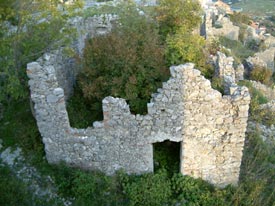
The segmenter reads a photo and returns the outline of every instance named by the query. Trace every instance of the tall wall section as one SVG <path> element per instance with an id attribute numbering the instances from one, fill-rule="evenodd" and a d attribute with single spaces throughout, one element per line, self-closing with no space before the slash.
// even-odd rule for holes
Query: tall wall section
<path id="1" fill-rule="evenodd" d="M 183 73 L 186 79 L 184 82 L 184 123 L 182 151 L 182 164 L 181 173 L 201 178 L 220 186 L 228 184 L 236 184 L 238 180 L 242 156 L 242 152 L 244 144 L 250 98 L 249 94 L 246 88 L 236 87 L 230 87 L 230 95 L 223 96 L 217 91 L 212 89 L 209 81 L 203 78 L 197 70 L 187 70 Z"/>

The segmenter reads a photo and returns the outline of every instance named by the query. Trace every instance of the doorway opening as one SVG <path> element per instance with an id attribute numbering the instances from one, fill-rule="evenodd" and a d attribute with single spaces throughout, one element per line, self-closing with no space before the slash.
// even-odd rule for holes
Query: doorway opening
<path id="1" fill-rule="evenodd" d="M 168 174 L 172 176 L 175 172 L 176 173 L 180 172 L 180 153 L 181 143 L 179 142 L 174 142 L 167 140 L 163 141 L 165 142 L 161 142 L 155 143 L 153 145 L 153 156 L 154 168 L 154 172 L 159 171 L 157 170 L 163 169 L 167 170 Z"/>

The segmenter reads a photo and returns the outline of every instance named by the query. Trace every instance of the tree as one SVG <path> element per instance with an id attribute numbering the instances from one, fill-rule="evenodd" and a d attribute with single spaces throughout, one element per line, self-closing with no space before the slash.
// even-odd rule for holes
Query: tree
<path id="1" fill-rule="evenodd" d="M 60 4 L 58 0 L 51 0 L 47 1 L 39 0 L 10 0 L 5 2 L 1 0 L 0 5 L 4 5 L 0 11 L 1 17 L 0 22 L 2 33 L 0 37 L 0 101 L 6 100 L 10 98 L 18 99 L 19 98 L 28 95 L 25 89 L 27 81 L 25 73 L 25 67 L 27 63 L 36 59 L 45 52 L 62 46 L 68 45 L 69 40 L 73 39 L 72 32 L 67 29 L 68 20 L 74 13 L 75 8 L 82 6 L 80 0 L 76 0 L 74 5 L 63 5 L 62 11 L 59 6 Z"/>
<path id="2" fill-rule="evenodd" d="M 120 11 L 118 11 L 119 18 L 111 32 L 103 36 L 98 36 L 93 38 L 86 42 L 86 46 L 84 51 L 83 70 L 79 75 L 78 80 L 84 96 L 91 104 L 100 103 L 104 97 L 111 95 L 117 97 L 125 98 L 129 103 L 133 112 L 144 114 L 147 110 L 147 103 L 150 99 L 152 94 L 168 76 L 168 70 L 165 64 L 164 53 L 164 49 L 160 44 L 157 26 L 153 20 L 144 15 L 140 15 L 137 6 L 133 3 L 129 2 L 126 4 L 119 5 Z M 101 108 L 97 107 L 95 113 Z"/>
<path id="3" fill-rule="evenodd" d="M 213 69 L 206 63 L 207 55 L 204 48 L 205 44 L 204 38 L 200 36 L 196 30 L 198 29 L 201 21 L 201 9 L 200 5 L 198 1 L 180 0 L 161 0 L 156 8 L 156 18 L 159 23 L 160 27 L 160 32 L 166 44 L 166 60 L 169 65 L 176 65 L 188 62 L 193 62 L 202 72 L 207 78 L 211 78 L 212 72 L 213 74 Z"/>
<path id="4" fill-rule="evenodd" d="M 156 18 L 160 25 L 160 33 L 165 37 L 169 34 L 175 34 L 177 30 L 181 28 L 182 27 L 186 28 L 186 31 L 192 32 L 192 30 L 198 26 L 201 20 L 200 13 L 201 15 L 201 7 L 199 2 L 195 0 L 194 1 L 186 0 L 160 0 L 158 5 L 156 8 Z"/>

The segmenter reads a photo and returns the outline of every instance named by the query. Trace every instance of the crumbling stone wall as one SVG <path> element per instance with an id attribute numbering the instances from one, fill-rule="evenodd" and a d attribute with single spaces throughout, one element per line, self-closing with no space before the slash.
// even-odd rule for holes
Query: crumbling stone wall
<path id="1" fill-rule="evenodd" d="M 202 178 L 212 183 L 220 186 L 237 183 L 242 156 L 242 152 L 248 112 L 249 96 L 247 89 L 243 87 L 230 88 L 231 94 L 222 97 L 220 93 L 211 88 L 210 81 L 201 76 L 199 71 L 195 69 L 193 64 L 188 64 L 170 67 L 171 77 L 156 94 L 152 95 L 151 101 L 148 105 L 148 115 L 132 115 L 125 100 L 119 98 L 107 97 L 103 100 L 104 121 L 94 122 L 92 127 L 81 129 L 71 128 L 65 104 L 65 95 L 57 80 L 57 73 L 54 63 L 56 56 L 52 54 L 47 54 L 36 62 L 28 63 L 27 68 L 27 73 L 30 79 L 29 83 L 38 127 L 44 142 L 47 160 L 51 163 L 56 163 L 63 161 L 71 165 L 93 170 L 99 170 L 111 175 L 119 169 L 123 169 L 128 173 L 141 173 L 153 171 L 153 151 L 152 144 L 166 140 L 181 142 L 181 160 L 180 171 L 184 174 Z"/>
<path id="2" fill-rule="evenodd" d="M 204 21 L 205 27 L 205 35 L 207 39 L 215 38 L 220 36 L 224 36 L 230 39 L 234 40 L 238 40 L 240 27 L 233 25 L 229 18 L 225 16 L 225 14 L 219 12 L 217 8 L 216 9 L 214 5 L 210 6 L 204 9 L 205 13 Z"/>
<path id="3" fill-rule="evenodd" d="M 226 55 L 218 51 L 215 63 L 215 75 L 223 79 L 224 87 L 225 94 L 229 94 L 229 91 L 231 86 L 236 84 L 235 71 L 233 64 L 234 60 L 233 57 L 226 57 Z"/>
<path id="4" fill-rule="evenodd" d="M 230 87 L 230 95 L 222 97 L 220 93 L 212 89 L 209 82 L 202 77 L 197 70 L 189 71 L 192 75 L 186 75 L 188 79 L 184 84 L 184 127 L 182 149 L 182 162 L 181 173 L 189 175 L 199 177 L 221 186 L 228 184 L 236 184 L 238 179 L 245 136 L 250 96 L 246 88 L 234 87 Z"/>
<path id="5" fill-rule="evenodd" d="M 275 51 L 275 47 L 271 47 L 261 52 L 256 53 L 255 56 L 255 57 L 260 59 L 265 63 L 267 68 L 272 69 L 270 70 L 274 71 L 274 67 Z"/>
<path id="6" fill-rule="evenodd" d="M 230 87 L 235 86 L 237 82 L 244 79 L 244 66 L 241 64 L 237 65 L 235 69 L 234 66 L 234 61 L 233 57 L 227 57 L 225 54 L 218 51 L 216 55 L 212 57 L 213 63 L 215 67 L 215 76 L 220 78 L 223 80 L 224 92 L 226 94 L 230 94 Z"/>

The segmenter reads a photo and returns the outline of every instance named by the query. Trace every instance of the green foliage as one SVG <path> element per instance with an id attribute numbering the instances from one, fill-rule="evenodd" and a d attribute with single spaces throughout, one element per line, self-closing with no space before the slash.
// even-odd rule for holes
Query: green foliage
<path id="1" fill-rule="evenodd" d="M 202 71 L 202 74 L 206 76 L 206 78 L 211 78 L 213 74 L 213 68 L 206 63 L 208 55 L 205 51 L 205 41 L 203 37 L 196 33 L 196 29 L 198 29 L 201 18 L 200 19 L 201 9 L 200 5 L 197 1 L 177 0 L 161 0 L 156 8 L 156 18 L 159 23 L 160 33 L 163 39 L 165 39 L 166 45 L 166 60 L 168 65 L 175 65 L 191 62 L 195 63 L 196 67 Z"/>
<path id="2" fill-rule="evenodd" d="M 125 177 L 122 184 L 123 186 L 123 190 L 126 194 L 126 195 L 129 200 L 129 206 L 137 206 L 141 205 L 154 206 L 158 206 L 165 205 L 169 203 L 169 199 L 171 196 L 171 188 L 170 181 L 165 170 L 160 170 L 160 171 L 154 174 L 148 174 L 140 176 L 135 177 L 132 180 Z"/>
<path id="3" fill-rule="evenodd" d="M 17 179 L 7 167 L 0 166 L 0 205 L 4 206 L 19 205 L 26 206 L 31 205 L 31 195 L 28 193 L 26 185 L 22 182 Z"/>
<path id="4" fill-rule="evenodd" d="M 217 90 L 221 93 L 224 94 L 224 88 L 223 84 L 224 86 L 223 78 L 217 77 L 213 77 L 211 83 L 212 88 Z"/>
<path id="5" fill-rule="evenodd" d="M 100 101 L 105 97 L 109 95 L 125 98 L 129 102 L 131 109 L 134 113 L 139 113 L 143 114 L 147 111 L 146 103 L 149 101 L 151 93 L 157 89 L 168 76 L 168 70 L 165 65 L 163 48 L 160 46 L 156 26 L 154 22 L 143 15 L 139 15 L 137 8 L 132 4 L 122 5 L 121 8 L 119 21 L 111 32 L 103 36 L 98 36 L 87 41 L 84 52 L 83 69 L 78 77 L 80 87 L 86 99 L 93 104 Z"/>
<path id="6" fill-rule="evenodd" d="M 154 170 L 157 171 L 161 169 L 165 169 L 168 173 L 169 176 L 171 176 L 175 173 L 177 173 L 179 172 L 180 164 L 180 143 L 173 142 L 167 141 L 166 141 L 159 143 L 155 143 L 153 148 L 154 152 Z"/>
<path id="7" fill-rule="evenodd" d="M 99 176 L 96 174 L 90 175 L 92 174 L 78 171 L 80 172 L 76 172 L 76 175 L 73 182 L 73 190 L 74 196 L 78 198 L 77 202 L 81 202 L 87 204 L 88 203 L 96 205 L 106 205 L 108 201 L 109 180 L 111 179 L 106 176 L 102 176 L 104 175 Z"/>
<path id="8" fill-rule="evenodd" d="M 249 79 L 253 80 L 258 81 L 266 85 L 271 85 L 273 83 L 272 78 L 272 74 L 273 74 L 272 70 L 261 66 L 255 66 L 251 72 L 250 71 Z"/>
<path id="9" fill-rule="evenodd" d="M 231 50 L 231 54 L 234 58 L 236 61 L 241 63 L 242 61 L 250 56 L 254 56 L 253 55 L 255 52 L 248 48 L 243 45 L 240 41 L 232 40 L 229 39 L 225 37 L 220 37 L 219 40 L 220 44 L 225 47 L 230 49 Z"/>
<path id="10" fill-rule="evenodd" d="M 201 61 L 205 61 L 204 53 L 203 52 L 203 48 L 205 44 L 204 38 L 200 36 L 195 34 L 190 33 L 190 31 L 184 29 L 184 28 L 180 28 L 174 35 L 168 35 L 167 38 L 166 43 L 167 41 L 167 46 L 166 57 L 169 64 L 176 65 L 183 63 L 189 62 L 193 62 L 197 64 L 198 65 L 202 64 Z"/>
<path id="11" fill-rule="evenodd" d="M 239 190 L 243 190 L 241 194 L 248 204 L 241 204 L 244 205 L 274 205 L 275 199 L 274 189 L 275 179 L 275 168 L 271 165 L 274 165 L 275 161 L 274 143 L 272 144 L 263 142 L 260 136 L 260 133 L 256 125 L 255 131 L 247 134 L 243 160 L 242 164 L 241 173 L 241 185 L 239 186 Z M 236 195 L 240 195 L 239 191 Z"/>
<path id="12" fill-rule="evenodd" d="M 191 33 L 193 29 L 197 28 L 199 24 L 201 19 L 200 16 L 201 11 L 201 7 L 198 1 L 180 0 L 160 0 L 157 6 L 156 7 L 156 18 L 160 25 L 160 33 L 164 38 L 169 34 L 174 35 L 172 34 L 176 34 L 179 29 L 183 28 L 190 33 Z"/>
<path id="13" fill-rule="evenodd" d="M 43 151 L 43 146 L 41 142 L 41 138 L 37 127 L 36 122 L 32 115 L 30 108 L 30 102 L 28 98 L 26 98 L 19 101 L 15 101 L 7 102 L 2 104 L 3 110 L 3 119 L 0 120 L 0 131 L 1 137 L 4 142 L 4 146 L 12 146 L 16 144 L 23 148 L 26 151 Z"/>
<path id="14" fill-rule="evenodd" d="M 0 36 L 0 86 L 0 102 L 10 98 L 18 99 L 27 96 L 27 81 L 25 69 L 27 63 L 37 59 L 42 54 L 50 49 L 54 49 L 65 46 L 74 38 L 74 32 L 72 29 L 68 30 L 67 23 L 68 18 L 75 14 L 74 9 L 80 6 L 80 1 L 75 1 L 75 4 L 71 6 L 63 6 L 64 11 L 58 9 L 58 5 L 57 1 L 44 1 L 40 0 L 33 2 L 33 0 L 25 0 L 17 2 L 11 5 L 10 18 L 14 18 L 15 27 L 11 30 L 8 23 L 3 20 L 0 21 L 1 29 L 4 32 Z"/>
<path id="15" fill-rule="evenodd" d="M 220 52 L 220 45 L 219 41 L 215 39 L 210 39 L 212 40 L 206 41 L 206 46 L 207 52 L 211 55 L 216 55 L 219 50 Z"/>
<path id="16" fill-rule="evenodd" d="M 239 82 L 239 84 L 240 85 L 242 85 L 248 87 L 251 97 L 250 105 L 249 110 L 250 115 L 249 118 L 254 121 L 260 123 L 270 126 L 270 125 L 275 124 L 275 112 L 270 110 L 267 108 L 263 108 L 262 109 L 261 104 L 264 104 L 268 102 L 267 98 L 259 91 L 252 86 L 250 82 L 246 81 Z"/>
<path id="17" fill-rule="evenodd" d="M 251 19 L 249 16 L 243 13 L 239 12 L 235 12 L 232 14 L 230 14 L 230 19 L 235 25 L 240 26 L 243 24 L 248 25 L 250 24 L 252 20 Z"/>
<path id="18" fill-rule="evenodd" d="M 92 105 L 88 104 L 78 85 L 78 83 L 77 82 L 74 88 L 74 94 L 66 103 L 66 107 L 69 117 L 71 127 L 80 128 L 86 128 L 91 125 L 91 123 L 97 120 L 103 119 L 103 115 L 100 111 L 102 110 L 102 106 L 101 102 L 96 102 Z"/>
<path id="19" fill-rule="evenodd" d="M 16 23 L 14 22 L 15 20 L 15 15 L 14 17 L 15 11 L 14 7 L 16 3 L 16 0 L 0 0 L 0 22 L 5 21 L 9 21 L 13 23 Z M 0 27 L 1 29 L 1 25 Z"/>
<path id="20" fill-rule="evenodd" d="M 256 101 L 254 102 L 258 104 L 258 105 L 267 103 L 268 101 L 267 99 L 261 92 L 254 88 L 250 82 L 246 80 L 242 81 L 241 80 L 238 84 L 241 86 L 245 86 L 248 87 L 249 91 L 250 94 L 253 101 Z"/>
<path id="21" fill-rule="evenodd" d="M 213 205 L 211 206 L 218 205 L 226 205 L 222 198 L 220 198 L 216 197 L 215 191 L 213 186 L 200 179 L 195 179 L 188 176 L 184 176 L 180 174 L 176 174 L 171 180 L 171 183 L 174 193 L 177 197 L 177 201 L 184 205 L 210 205 L 208 206 Z"/>

